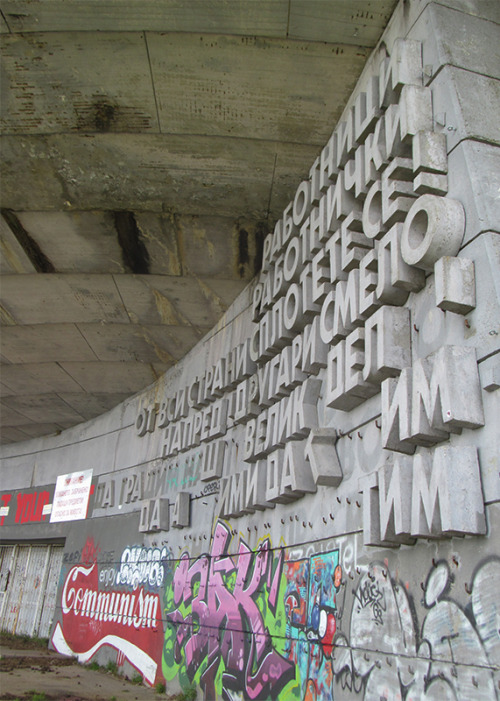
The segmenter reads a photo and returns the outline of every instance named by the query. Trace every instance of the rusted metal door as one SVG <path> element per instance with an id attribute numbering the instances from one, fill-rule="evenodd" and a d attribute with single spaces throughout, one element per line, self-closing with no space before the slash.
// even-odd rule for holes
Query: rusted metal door
<path id="1" fill-rule="evenodd" d="M 18 545 L 14 546 L 0 546 L 1 560 L 2 586 L 5 580 L 5 588 L 2 596 L 0 622 L 1 629 L 17 634 L 26 634 L 31 636 L 48 637 L 55 607 L 57 588 L 62 560 L 63 547 L 59 545 Z"/>
<path id="2" fill-rule="evenodd" d="M 48 637 L 55 612 L 56 606 L 56 598 L 63 558 L 63 547 L 51 545 L 50 556 L 46 576 L 46 582 L 42 590 L 43 596 L 40 607 L 40 616 L 37 635 L 40 637 Z"/>
<path id="3" fill-rule="evenodd" d="M 4 612 L 8 597 L 6 593 L 9 585 L 9 581 L 11 576 L 11 572 L 15 547 L 13 546 L 0 546 L 0 619 L 3 625 L 3 620 Z"/>
<path id="4" fill-rule="evenodd" d="M 8 578 L 8 585 L 5 594 L 6 598 L 2 623 L 2 629 L 16 634 L 18 620 L 22 599 L 26 569 L 28 561 L 30 547 L 25 547 L 15 546 Z"/>

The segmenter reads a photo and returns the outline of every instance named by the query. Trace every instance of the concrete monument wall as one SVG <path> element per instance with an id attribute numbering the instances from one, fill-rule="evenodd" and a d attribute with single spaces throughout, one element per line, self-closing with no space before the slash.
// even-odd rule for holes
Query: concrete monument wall
<path id="1" fill-rule="evenodd" d="M 126 674 L 138 669 L 149 685 L 165 679 L 169 693 L 195 685 L 204 699 L 483 699 L 500 697 L 499 413 L 500 253 L 499 12 L 495 2 L 416 1 L 399 4 L 341 119 L 265 243 L 262 270 L 209 335 L 189 355 L 155 385 L 100 418 L 53 437 L 2 448 L 1 536 L 12 541 L 66 538 L 51 645 L 84 661 L 115 659 Z"/>

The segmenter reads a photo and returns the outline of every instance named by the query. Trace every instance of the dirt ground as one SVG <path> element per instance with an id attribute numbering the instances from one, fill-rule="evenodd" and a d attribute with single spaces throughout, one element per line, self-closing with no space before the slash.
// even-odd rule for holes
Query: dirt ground
<path id="1" fill-rule="evenodd" d="M 41 646 L 37 643 L 21 639 L 17 640 L 10 637 L 0 636 L 0 700 L 37 701 L 173 701 L 179 696 L 158 693 L 154 690 L 143 685 L 134 683 L 104 670 L 92 670 L 77 663 L 75 659 L 62 656 Z"/>

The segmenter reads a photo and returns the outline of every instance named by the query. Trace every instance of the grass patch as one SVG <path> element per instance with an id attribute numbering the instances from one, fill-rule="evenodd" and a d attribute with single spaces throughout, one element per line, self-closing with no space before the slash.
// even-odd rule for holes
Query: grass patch
<path id="1" fill-rule="evenodd" d="M 31 637 L 26 634 L 18 635 L 9 632 L 3 631 L 0 634 L 0 644 L 18 649 L 37 649 L 41 648 L 46 649 L 48 648 L 49 640 L 48 638 Z"/>
<path id="2" fill-rule="evenodd" d="M 155 690 L 157 694 L 164 694 L 166 691 L 166 687 L 165 683 L 161 682 L 158 682 L 155 686 Z"/>
<path id="3" fill-rule="evenodd" d="M 84 665 L 87 669 L 94 671 L 106 672 L 111 674 L 115 676 L 121 676 L 119 672 L 117 663 L 115 661 L 109 660 L 105 666 L 101 665 L 96 661 L 92 661 L 91 663 Z M 140 679 L 142 682 L 142 676 L 138 675 Z M 134 683 L 138 683 L 136 680 Z"/>
<path id="4" fill-rule="evenodd" d="M 106 666 L 106 670 L 112 674 L 115 675 L 119 674 L 118 673 L 118 666 L 116 662 L 109 660 Z"/>
<path id="5" fill-rule="evenodd" d="M 129 680 L 134 684 L 139 685 L 143 683 L 143 678 L 141 674 L 136 674 Z"/>

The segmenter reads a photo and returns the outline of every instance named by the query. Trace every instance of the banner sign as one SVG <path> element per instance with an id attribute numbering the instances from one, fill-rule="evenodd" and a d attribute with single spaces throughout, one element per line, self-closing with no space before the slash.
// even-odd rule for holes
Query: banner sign
<path id="1" fill-rule="evenodd" d="M 85 519 L 87 515 L 88 504 L 91 491 L 92 474 L 92 470 L 82 471 L 58 476 L 55 489 L 54 498 L 50 520 L 52 523 Z"/>

